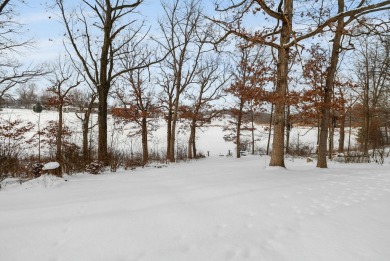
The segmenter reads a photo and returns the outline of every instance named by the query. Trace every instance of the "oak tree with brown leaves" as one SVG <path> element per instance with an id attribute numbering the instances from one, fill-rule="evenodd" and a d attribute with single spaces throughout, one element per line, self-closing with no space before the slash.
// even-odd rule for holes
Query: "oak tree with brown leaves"
<path id="1" fill-rule="evenodd" d="M 257 0 L 251 1 L 242 0 L 238 1 L 219 1 L 223 3 L 216 5 L 216 9 L 220 11 L 223 16 L 222 18 L 209 18 L 224 29 L 225 33 L 217 42 L 221 42 L 232 34 L 253 44 L 267 45 L 277 49 L 277 81 L 275 91 L 277 98 L 275 102 L 274 133 L 270 166 L 285 166 L 284 159 L 285 102 L 288 86 L 288 73 L 289 57 L 291 48 L 300 48 L 300 44 L 305 40 L 325 32 L 336 31 L 328 72 L 326 92 L 332 88 L 340 50 L 341 37 L 344 32 L 345 25 L 359 19 L 364 15 L 371 12 L 381 11 L 390 7 L 390 1 L 380 1 L 373 3 L 369 1 L 347 1 L 346 5 L 343 0 L 338 0 L 337 6 L 330 2 L 326 3 L 322 1 L 308 2 L 295 1 L 291 0 L 271 1 Z M 317 167 L 326 167 L 326 145 L 329 115 L 328 108 L 324 108 L 321 128 L 319 157 Z M 259 28 L 252 30 L 246 28 L 242 18 L 252 14 L 259 18 L 265 19 L 267 23 Z M 330 103 L 328 94 L 325 98 L 325 104 Z"/>

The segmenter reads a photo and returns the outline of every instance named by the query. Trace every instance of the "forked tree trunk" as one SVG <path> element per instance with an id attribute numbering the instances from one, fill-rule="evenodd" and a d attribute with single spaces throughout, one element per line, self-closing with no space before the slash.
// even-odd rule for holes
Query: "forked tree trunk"
<path id="1" fill-rule="evenodd" d="M 327 141 L 329 124 L 330 116 L 330 109 L 332 93 L 333 88 L 334 84 L 335 75 L 338 63 L 339 54 L 341 45 L 341 39 L 343 34 L 344 24 L 344 18 L 340 18 L 337 22 L 337 26 L 333 41 L 332 51 L 330 63 L 327 69 L 327 74 L 324 93 L 324 106 L 321 111 L 322 117 L 320 132 L 320 138 L 318 152 L 318 156 L 317 167 L 322 168 L 327 168 L 327 161 L 326 157 L 327 147 Z M 338 13 L 342 13 L 344 10 L 344 0 L 338 0 Z"/>
<path id="2" fill-rule="evenodd" d="M 345 128 L 346 114 L 345 103 L 344 100 L 342 104 L 341 113 L 339 119 L 340 126 L 339 127 L 339 134 L 338 151 L 339 153 L 343 153 L 344 152 L 345 136 Z M 343 94 L 341 94 L 341 98 L 343 99 Z"/>
<path id="3" fill-rule="evenodd" d="M 345 140 L 345 121 L 346 119 L 345 114 L 342 114 L 340 118 L 340 125 L 339 136 L 338 151 L 339 153 L 343 153 L 344 152 Z"/>

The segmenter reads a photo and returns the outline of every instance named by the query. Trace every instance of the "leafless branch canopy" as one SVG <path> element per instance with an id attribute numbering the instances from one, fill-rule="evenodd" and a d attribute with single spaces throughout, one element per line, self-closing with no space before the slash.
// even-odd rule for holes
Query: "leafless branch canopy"
<path id="1" fill-rule="evenodd" d="M 231 34 L 249 42 L 267 45 L 276 48 L 280 48 L 279 38 L 281 22 L 285 21 L 283 9 L 283 1 L 280 1 L 277 5 L 277 1 L 254 0 L 252 1 L 225 1 L 227 6 L 222 8 L 218 4 L 215 9 L 225 16 L 215 17 L 208 18 L 225 30 L 225 34 L 221 35 L 216 43 L 224 42 Z M 327 4 L 323 1 L 307 2 L 301 3 L 294 0 L 294 17 L 291 34 L 292 39 L 281 47 L 285 48 L 291 47 L 299 42 L 319 34 L 333 29 L 338 19 L 343 18 L 346 26 L 360 19 L 361 22 L 366 20 L 366 16 L 376 12 L 386 11 L 390 9 L 390 1 L 377 1 L 373 2 L 364 0 L 358 1 L 350 1 L 347 6 L 349 7 L 343 12 L 338 13 L 334 5 Z M 244 26 L 243 16 L 252 12 L 255 17 L 265 18 L 265 22 L 261 29 L 246 30 Z M 382 26 L 385 26 L 386 21 L 382 21 Z"/>

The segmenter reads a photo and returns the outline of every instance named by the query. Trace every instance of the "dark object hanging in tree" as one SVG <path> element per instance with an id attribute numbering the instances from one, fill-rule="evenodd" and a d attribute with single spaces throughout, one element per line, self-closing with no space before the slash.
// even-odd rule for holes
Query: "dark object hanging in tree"
<path id="1" fill-rule="evenodd" d="M 40 102 L 37 102 L 36 105 L 33 106 L 33 111 L 37 113 L 41 113 L 43 108 Z"/>

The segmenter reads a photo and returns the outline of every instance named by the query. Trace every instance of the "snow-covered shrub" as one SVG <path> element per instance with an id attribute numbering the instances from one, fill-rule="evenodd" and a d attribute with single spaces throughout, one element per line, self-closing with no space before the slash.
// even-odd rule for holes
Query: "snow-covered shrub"
<path id="1" fill-rule="evenodd" d="M 28 176 L 35 178 L 41 176 L 42 170 L 42 168 L 45 166 L 43 165 L 45 164 L 36 162 L 34 163 L 29 163 L 26 167 L 27 171 L 31 174 Z"/>

